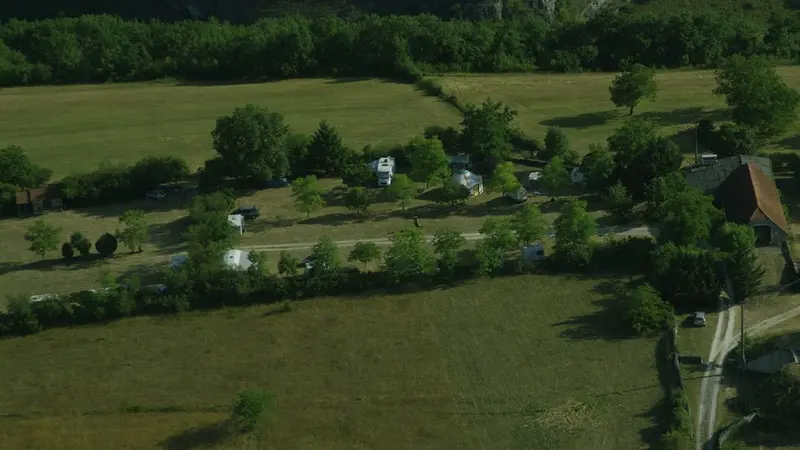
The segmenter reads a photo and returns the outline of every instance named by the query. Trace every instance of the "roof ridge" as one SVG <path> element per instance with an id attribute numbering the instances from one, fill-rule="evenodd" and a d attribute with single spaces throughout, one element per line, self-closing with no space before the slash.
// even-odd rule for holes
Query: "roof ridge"
<path id="1" fill-rule="evenodd" d="M 749 162 L 746 164 L 748 174 L 755 198 L 756 204 L 756 210 L 761 212 L 762 214 L 776 225 L 781 228 L 781 222 L 786 222 L 785 214 L 782 219 L 774 217 L 764 208 L 761 206 L 765 203 L 764 198 L 765 194 L 763 190 L 767 186 L 763 186 L 762 179 L 755 171 L 759 171 L 766 177 L 767 175 L 760 169 L 756 163 Z M 777 188 L 775 185 L 776 192 L 782 210 L 782 202 L 780 202 L 780 193 Z"/>

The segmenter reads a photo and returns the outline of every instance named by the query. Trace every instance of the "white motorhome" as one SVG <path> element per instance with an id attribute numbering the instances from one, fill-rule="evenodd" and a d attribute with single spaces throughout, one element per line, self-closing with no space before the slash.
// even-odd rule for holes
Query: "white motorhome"
<path id="1" fill-rule="evenodd" d="M 377 179 L 378 185 L 383 187 L 390 186 L 393 178 L 395 167 L 395 158 L 388 156 L 381 158 L 375 162 L 375 172 Z"/>

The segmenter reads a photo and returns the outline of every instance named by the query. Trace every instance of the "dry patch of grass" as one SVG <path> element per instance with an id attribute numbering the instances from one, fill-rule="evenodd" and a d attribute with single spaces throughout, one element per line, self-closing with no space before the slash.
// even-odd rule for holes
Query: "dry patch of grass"
<path id="1" fill-rule="evenodd" d="M 98 326 L 51 330 L 22 339 L 0 341 L 0 353 L 10 370 L 0 371 L 0 409 L 7 415 L 0 419 L 0 433 L 19 436 L 10 449 L 24 448 L 33 441 L 36 448 L 109 448 L 109 443 L 124 442 L 123 448 L 155 448 L 155 444 L 219 422 L 224 414 L 199 412 L 230 403 L 238 390 L 255 386 L 276 394 L 276 403 L 260 442 L 263 447 L 287 449 L 419 448 L 604 449 L 636 448 L 657 438 L 661 428 L 656 424 L 662 394 L 654 359 L 655 341 L 619 337 L 618 316 L 608 310 L 603 281 L 555 276 L 524 276 L 472 282 L 448 289 L 404 295 L 322 299 L 297 303 L 290 313 L 264 315 L 273 306 L 186 314 L 177 318 L 140 317 Z M 134 404 L 173 408 L 174 413 L 122 414 Z M 196 448 L 235 448 L 230 440 Z M 36 441 L 23 439 L 36 432 Z M 100 410 L 106 415 L 86 415 Z"/>
<path id="2" fill-rule="evenodd" d="M 610 100 L 608 88 L 615 74 L 589 74 L 545 75 L 541 74 L 519 75 L 470 75 L 446 76 L 441 79 L 445 88 L 465 102 L 481 102 L 487 97 L 504 102 L 519 112 L 517 122 L 523 131 L 534 138 L 543 139 L 548 126 L 558 126 L 566 130 L 572 147 L 581 154 L 586 153 L 591 143 L 605 143 L 607 137 L 628 118 L 627 111 L 615 108 Z M 702 118 L 717 120 L 727 117 L 725 99 L 712 93 L 716 86 L 713 71 L 669 71 L 657 73 L 658 97 L 654 103 L 644 102 L 637 110 L 636 115 L 651 120 L 659 125 L 664 135 L 673 137 L 687 152 L 694 152 L 694 136 L 684 132 Z M 800 142 L 795 136 L 800 130 L 800 122 L 787 135 L 774 141 L 766 150 L 800 150 Z M 800 87 L 800 67 L 778 67 L 777 71 L 794 89 Z"/>
<path id="3" fill-rule="evenodd" d="M 147 155 L 172 155 L 186 158 L 195 169 L 212 155 L 211 133 L 217 117 L 230 114 L 237 106 L 253 103 L 282 114 L 295 131 L 312 133 L 322 119 L 327 120 L 341 132 L 345 144 L 358 149 L 367 144 L 393 144 L 403 142 L 420 133 L 428 124 L 455 125 L 460 119 L 456 110 L 434 98 L 423 96 L 411 86 L 377 80 L 347 81 L 308 79 L 256 84 L 201 86 L 187 86 L 169 82 L 2 89 L 0 93 L 0 115 L 4 118 L 0 147 L 14 144 L 24 148 L 33 161 L 53 170 L 56 177 L 94 169 L 102 162 L 131 163 Z"/>

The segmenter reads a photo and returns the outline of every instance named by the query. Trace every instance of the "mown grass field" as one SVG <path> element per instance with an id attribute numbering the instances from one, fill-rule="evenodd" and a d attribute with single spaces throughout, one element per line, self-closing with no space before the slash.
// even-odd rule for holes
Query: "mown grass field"
<path id="1" fill-rule="evenodd" d="M 662 394 L 655 359 L 656 341 L 621 337 L 619 319 L 606 295 L 608 280 L 533 275 L 477 281 L 449 289 L 401 295 L 319 300 L 297 303 L 290 313 L 264 315 L 273 306 L 187 314 L 177 318 L 140 317 L 98 326 L 52 330 L 22 339 L 0 341 L 5 370 L 0 371 L 0 431 L 5 449 L 82 450 L 117 448 L 140 449 L 239 448 L 321 449 L 425 448 L 580 449 L 615 450 L 645 448 L 658 437 Z M 257 387 L 275 394 L 275 406 L 263 432 L 260 447 L 218 431 L 236 392 L 246 387 Z"/>
<path id="2" fill-rule="evenodd" d="M 529 136 L 543 140 L 548 126 L 560 126 L 567 132 L 572 148 L 584 155 L 591 143 L 605 143 L 608 136 L 628 119 L 627 110 L 615 108 L 609 97 L 609 86 L 615 74 L 586 74 L 548 75 L 469 75 L 448 76 L 441 78 L 444 88 L 463 102 L 480 102 L 489 97 L 503 102 L 518 111 L 517 124 Z M 727 116 L 725 99 L 712 93 L 716 86 L 713 71 L 672 71 L 657 73 L 658 92 L 656 102 L 643 102 L 634 115 L 647 118 L 660 126 L 663 134 L 674 138 L 686 152 L 694 152 L 694 134 L 684 132 L 701 119 L 722 120 Z M 773 142 L 766 150 L 800 150 L 800 140 L 794 137 L 800 130 L 800 122 L 787 135 Z M 800 88 L 800 67 L 777 67 L 777 71 L 791 87 Z"/>
<path id="3" fill-rule="evenodd" d="M 211 132 L 218 117 L 230 114 L 238 106 L 253 103 L 282 114 L 296 132 L 312 133 L 321 120 L 327 120 L 339 130 L 346 145 L 359 150 L 366 144 L 378 145 L 404 142 L 420 132 L 429 124 L 455 125 L 460 118 L 453 108 L 433 98 L 424 96 L 408 85 L 372 80 L 327 80 L 311 79 L 255 84 L 192 86 L 163 81 L 150 83 L 0 89 L 0 117 L 4 117 L 0 146 L 17 145 L 25 149 L 33 161 L 53 170 L 56 177 L 94 169 L 102 162 L 131 163 L 147 155 L 172 155 L 186 158 L 194 170 L 212 155 Z"/>

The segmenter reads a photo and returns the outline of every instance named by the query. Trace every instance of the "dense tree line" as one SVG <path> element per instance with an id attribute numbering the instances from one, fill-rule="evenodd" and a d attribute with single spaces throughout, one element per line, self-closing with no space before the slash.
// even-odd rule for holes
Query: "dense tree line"
<path id="1" fill-rule="evenodd" d="M 350 20 L 333 16 L 306 18 L 298 16 L 260 20 L 251 25 L 242 26 L 210 21 L 184 21 L 179 23 L 128 21 L 108 15 L 28 21 L 12 20 L 0 25 L 0 85 L 94 82 L 153 79 L 163 77 L 224 80 L 330 76 L 381 76 L 414 79 L 427 72 L 499 72 L 537 69 L 551 71 L 617 70 L 633 62 L 654 68 L 714 65 L 723 58 L 735 54 L 795 58 L 799 49 L 800 24 L 784 21 L 761 25 L 730 16 L 711 13 L 684 14 L 668 16 L 642 16 L 623 12 L 606 12 L 584 22 L 554 22 L 549 24 L 531 15 L 500 21 L 446 21 L 434 16 L 361 16 Z"/>

